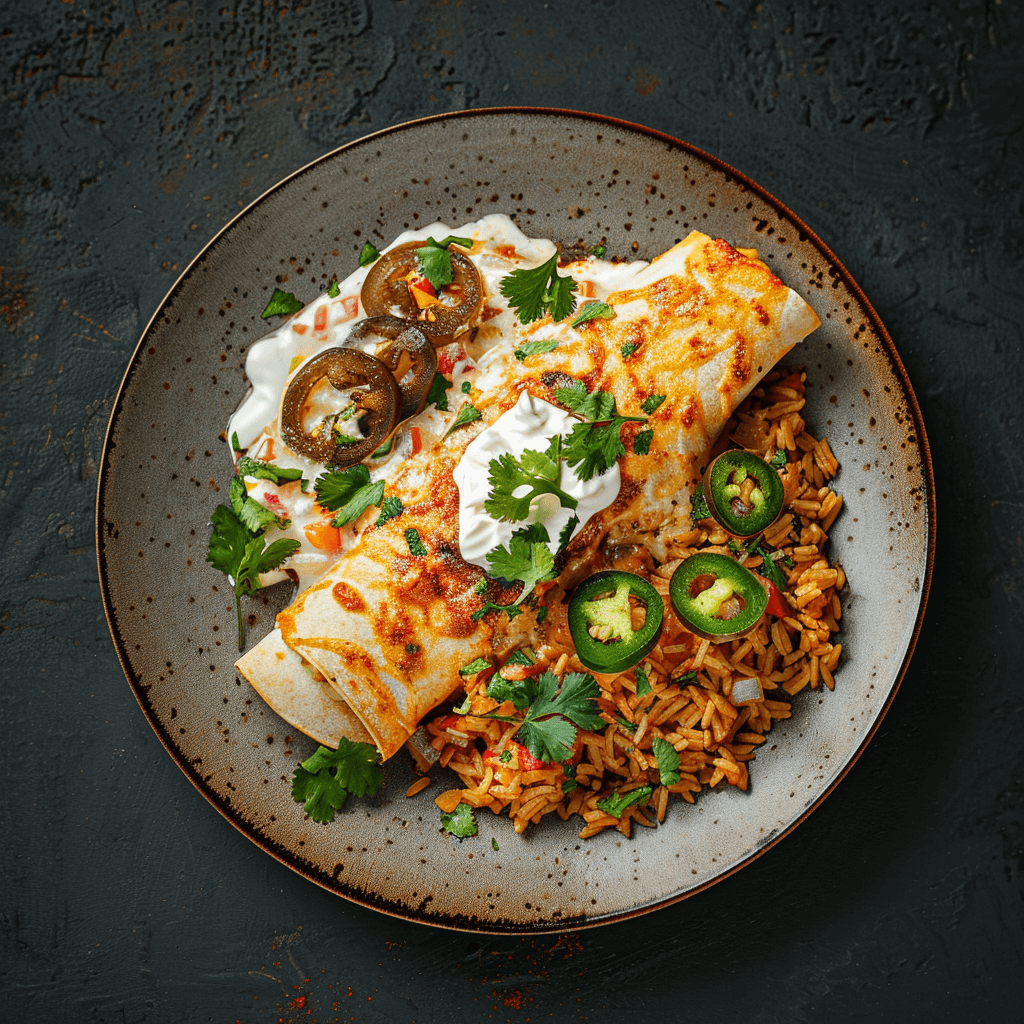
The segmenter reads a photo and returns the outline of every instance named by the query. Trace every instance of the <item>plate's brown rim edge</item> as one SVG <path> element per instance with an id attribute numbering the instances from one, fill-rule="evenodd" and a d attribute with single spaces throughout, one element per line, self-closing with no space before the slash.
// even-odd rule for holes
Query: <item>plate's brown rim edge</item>
<path id="1" fill-rule="evenodd" d="M 191 260 L 157 306 L 132 353 L 114 399 L 105 433 L 97 477 L 95 532 L 97 566 L 104 613 L 119 662 L 139 706 L 164 748 L 201 795 L 236 829 L 270 855 L 316 885 L 360 905 L 406 921 L 458 931 L 518 935 L 576 930 L 627 920 L 676 903 L 726 879 L 775 846 L 809 816 L 841 782 L 873 738 L 890 707 L 903 680 L 920 634 L 932 580 L 936 539 L 935 481 L 930 447 L 920 407 L 908 375 L 888 331 L 862 289 L 828 245 L 783 202 L 737 169 L 698 147 L 653 128 L 611 116 L 562 108 L 514 106 L 476 108 L 439 114 L 400 123 L 355 139 L 318 157 L 275 183 L 224 225 Z M 496 922 L 461 921 L 453 917 L 438 918 L 404 907 L 392 907 L 378 895 L 372 899 L 329 882 L 295 862 L 292 852 L 255 833 L 252 826 L 236 820 L 230 807 L 222 805 L 203 785 L 192 765 L 181 755 L 143 701 L 141 682 L 135 680 L 112 616 L 112 603 L 105 574 L 102 510 L 107 474 L 110 437 L 130 378 L 153 324 L 186 277 L 233 225 L 273 193 L 316 166 L 346 150 L 412 127 L 467 117 L 514 114 L 582 118 L 657 139 L 674 148 L 685 150 L 743 184 L 797 227 L 835 269 L 871 321 L 898 376 L 912 414 L 925 477 L 928 524 L 926 562 L 917 615 L 907 649 L 890 692 L 869 731 L 834 781 L 790 824 L 762 846 L 725 871 L 700 885 L 644 906 L 592 917 L 505 927 Z"/>

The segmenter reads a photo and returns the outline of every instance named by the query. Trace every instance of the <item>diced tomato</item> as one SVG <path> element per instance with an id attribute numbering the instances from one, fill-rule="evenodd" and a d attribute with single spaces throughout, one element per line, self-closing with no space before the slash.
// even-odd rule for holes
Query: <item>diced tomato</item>
<path id="1" fill-rule="evenodd" d="M 578 282 L 577 293 L 577 298 L 590 298 L 594 297 L 594 283 L 588 280 Z"/>
<path id="2" fill-rule="evenodd" d="M 328 312 L 327 305 L 323 304 L 316 309 L 313 326 L 315 331 L 322 332 L 326 330 L 327 326 Z"/>
<path id="3" fill-rule="evenodd" d="M 286 515 L 288 511 L 276 493 L 268 489 L 264 491 L 263 497 L 263 501 L 266 507 L 273 511 L 279 516 Z"/>
<path id="4" fill-rule="evenodd" d="M 445 375 L 450 375 L 454 367 L 457 363 L 466 359 L 466 354 L 461 343 L 454 342 L 437 351 L 438 363 L 438 371 Z"/>
<path id="5" fill-rule="evenodd" d="M 510 751 L 516 756 L 520 771 L 524 772 L 542 770 L 547 766 L 545 762 L 537 758 L 523 745 L 511 739 L 506 745 L 506 749 Z M 496 765 L 500 763 L 500 755 L 488 748 L 484 753 L 483 758 L 485 762 L 489 760 Z"/>
<path id="6" fill-rule="evenodd" d="M 308 328 L 306 324 L 294 324 L 292 329 L 296 334 L 303 335 L 307 332 Z"/>
<path id="7" fill-rule="evenodd" d="M 305 527 L 304 532 L 311 544 L 319 549 L 329 553 L 337 553 L 341 547 L 341 530 L 333 526 L 328 522 L 319 522 Z"/>
<path id="8" fill-rule="evenodd" d="M 357 314 L 359 301 L 358 296 L 354 295 L 342 298 L 341 303 L 345 314 L 348 319 L 354 318 Z"/>
<path id="9" fill-rule="evenodd" d="M 422 448 L 422 442 L 420 429 L 417 425 L 410 428 L 410 434 L 412 449 L 412 454 L 418 454 Z"/>
<path id="10" fill-rule="evenodd" d="M 454 714 L 450 714 L 438 720 L 437 724 L 440 728 L 445 730 L 450 729 L 458 729 L 462 721 L 460 716 Z"/>
<path id="11" fill-rule="evenodd" d="M 769 598 L 766 611 L 770 614 L 778 618 L 783 618 L 791 614 L 791 609 L 783 597 L 777 586 L 769 580 L 762 579 L 768 590 Z"/>

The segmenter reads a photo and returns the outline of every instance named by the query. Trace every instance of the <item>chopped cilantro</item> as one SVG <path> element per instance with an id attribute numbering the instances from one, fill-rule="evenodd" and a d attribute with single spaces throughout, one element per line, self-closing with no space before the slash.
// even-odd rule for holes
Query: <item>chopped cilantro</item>
<path id="1" fill-rule="evenodd" d="M 499 846 L 497 840 L 493 837 L 491 842 L 493 851 L 499 851 Z"/>
<path id="2" fill-rule="evenodd" d="M 576 766 L 567 763 L 562 765 L 565 780 L 562 785 L 563 794 L 573 791 L 578 787 L 578 783 L 576 779 Z"/>
<path id="3" fill-rule="evenodd" d="M 365 465 L 358 464 L 341 471 L 331 470 L 317 478 L 314 485 L 317 503 L 327 510 L 338 512 L 331 524 L 338 528 L 355 520 L 371 505 L 380 505 L 384 495 L 384 480 L 370 484 L 369 471 Z"/>
<path id="4" fill-rule="evenodd" d="M 461 392 L 464 394 L 470 394 L 472 390 L 472 383 L 467 380 L 462 382 L 461 387 Z"/>
<path id="5" fill-rule="evenodd" d="M 369 266 L 379 258 L 381 254 L 377 248 L 371 242 L 365 242 L 361 249 L 358 261 L 360 267 Z"/>
<path id="6" fill-rule="evenodd" d="M 522 610 L 516 603 L 509 605 L 500 605 L 489 601 L 485 601 L 481 608 L 471 614 L 472 621 L 478 621 L 490 612 L 503 612 L 507 613 L 510 620 L 521 614 Z"/>
<path id="7" fill-rule="evenodd" d="M 787 464 L 787 452 L 783 449 L 775 452 L 769 462 L 770 465 L 777 469 L 784 468 Z"/>
<path id="8" fill-rule="evenodd" d="M 442 440 L 446 439 L 453 431 L 462 426 L 480 419 L 481 415 L 480 411 L 470 403 L 466 401 L 460 409 L 455 420 L 443 436 Z"/>
<path id="9" fill-rule="evenodd" d="M 403 513 L 404 509 L 402 501 L 398 496 L 390 495 L 384 498 L 380 506 L 381 510 L 380 514 L 374 524 L 378 527 L 382 526 L 391 519 L 398 517 Z"/>
<path id="10" fill-rule="evenodd" d="M 786 590 L 787 582 L 785 576 L 779 568 L 775 560 L 761 545 L 757 545 L 753 550 L 762 557 L 761 575 L 768 579 L 781 591 Z"/>
<path id="11" fill-rule="evenodd" d="M 643 412 L 649 415 L 654 413 L 666 399 L 665 395 L 654 394 L 650 396 L 642 403 L 641 408 Z"/>
<path id="12" fill-rule="evenodd" d="M 614 395 L 599 389 L 589 394 L 584 385 L 577 381 L 572 387 L 555 389 L 555 396 L 558 401 L 585 418 L 588 422 L 575 424 L 565 444 L 565 459 L 574 468 L 577 478 L 584 481 L 607 471 L 625 451 L 620 434 L 622 425 L 627 422 L 646 422 L 645 417 L 629 417 L 617 415 Z"/>
<path id="13" fill-rule="evenodd" d="M 710 518 L 710 511 L 702 490 L 698 487 L 691 496 L 691 518 L 694 523 Z"/>
<path id="14" fill-rule="evenodd" d="M 422 542 L 417 528 L 409 528 L 404 531 L 404 535 L 412 555 L 422 557 L 428 554 L 427 549 Z"/>
<path id="15" fill-rule="evenodd" d="M 526 324 L 538 319 L 549 312 L 555 322 L 560 321 L 573 312 L 576 304 L 572 294 L 578 286 L 571 276 L 562 276 L 557 273 L 558 257 L 556 253 L 541 266 L 531 269 L 518 269 L 513 271 L 501 281 L 500 290 L 502 295 L 509 299 L 510 306 L 514 309 L 520 322 Z"/>
<path id="16" fill-rule="evenodd" d="M 552 351 L 559 346 L 557 339 L 540 339 L 527 342 L 522 346 L 514 351 L 515 358 L 521 362 L 525 360 L 529 355 L 546 353 Z"/>
<path id="17" fill-rule="evenodd" d="M 517 665 L 527 667 L 536 663 L 536 657 L 534 652 L 529 647 L 515 649 L 506 660 L 505 665 Z"/>
<path id="18" fill-rule="evenodd" d="M 639 344 L 635 342 L 626 342 L 621 347 L 621 355 L 624 360 L 629 358 L 632 354 L 636 352 L 639 347 Z"/>
<path id="19" fill-rule="evenodd" d="M 473 243 L 472 239 L 453 236 L 448 236 L 439 243 L 429 236 L 426 244 L 415 251 L 423 275 L 436 290 L 452 283 L 453 275 L 451 257 L 447 247 L 453 242 L 465 248 L 472 248 Z"/>
<path id="20" fill-rule="evenodd" d="M 459 803 L 453 813 L 441 813 L 440 820 L 444 831 L 459 838 L 475 836 L 479 832 L 471 807 L 464 803 Z"/>
<path id="21" fill-rule="evenodd" d="M 573 510 L 577 507 L 578 501 L 558 486 L 561 473 L 561 435 L 554 435 L 546 451 L 526 450 L 518 457 L 506 452 L 489 463 L 490 493 L 484 504 L 486 512 L 498 521 L 515 522 L 525 520 L 529 514 L 531 502 L 540 494 L 549 493 L 558 497 L 561 506 Z M 524 486 L 530 488 L 524 495 L 514 494 Z"/>
<path id="22" fill-rule="evenodd" d="M 591 254 L 599 258 L 604 258 L 606 251 L 606 246 L 602 244 L 593 247 L 589 250 Z"/>
<path id="23" fill-rule="evenodd" d="M 282 538 L 267 546 L 262 535 L 250 529 L 231 506 L 221 505 L 214 509 L 211 518 L 213 528 L 209 542 L 207 560 L 213 567 L 228 575 L 233 580 L 236 608 L 239 650 L 242 650 L 242 625 L 240 601 L 243 595 L 251 595 L 261 587 L 259 575 L 276 569 L 301 545 L 295 540 Z"/>
<path id="24" fill-rule="evenodd" d="M 523 680 L 506 680 L 496 671 L 488 684 L 486 692 L 487 696 L 500 703 L 511 701 L 516 709 L 520 711 L 528 707 L 536 697 L 538 691 L 536 682 L 530 677 Z"/>
<path id="25" fill-rule="evenodd" d="M 239 443 L 237 432 L 232 432 L 231 439 L 231 444 L 233 451 L 238 452 L 243 452 L 245 449 L 242 448 Z"/>
<path id="26" fill-rule="evenodd" d="M 421 646 L 416 644 L 411 643 L 404 646 L 407 653 L 414 654 L 419 653 L 421 649 Z"/>
<path id="27" fill-rule="evenodd" d="M 538 625 L 544 622 L 548 614 L 548 606 L 540 606 L 536 612 L 536 622 Z"/>
<path id="28" fill-rule="evenodd" d="M 275 288 L 273 295 L 261 315 L 265 319 L 275 315 L 292 315 L 303 308 L 303 303 L 295 298 L 293 294 Z"/>
<path id="29" fill-rule="evenodd" d="M 433 403 L 440 411 L 448 411 L 449 407 L 447 392 L 452 386 L 452 382 L 438 372 L 434 377 L 429 388 L 425 402 L 425 406 Z"/>
<path id="30" fill-rule="evenodd" d="M 511 761 L 512 755 L 511 749 L 507 749 L 503 750 L 499 757 L 499 761 L 503 764 L 507 764 Z"/>
<path id="31" fill-rule="evenodd" d="M 652 741 L 652 749 L 657 762 L 661 785 L 670 786 L 680 781 L 680 759 L 678 754 L 671 743 L 659 737 L 655 737 Z"/>
<path id="32" fill-rule="evenodd" d="M 329 298 L 335 298 L 340 294 L 340 290 L 338 282 L 336 278 L 333 278 L 327 290 L 327 294 Z"/>
<path id="33" fill-rule="evenodd" d="M 465 676 L 474 675 L 487 669 L 490 668 L 490 663 L 486 658 L 480 657 L 460 668 L 459 674 Z"/>
<path id="34" fill-rule="evenodd" d="M 573 533 L 580 522 L 579 516 L 574 514 L 566 523 L 560 532 L 558 547 L 559 551 L 563 551 L 572 538 Z"/>
<path id="35" fill-rule="evenodd" d="M 681 675 L 672 677 L 673 682 L 683 685 L 695 684 L 697 680 L 697 670 L 690 670 Z"/>
<path id="36" fill-rule="evenodd" d="M 653 430 L 648 428 L 641 431 L 634 437 L 633 446 L 634 453 L 638 455 L 648 455 L 650 451 L 650 447 L 653 437 Z"/>
<path id="37" fill-rule="evenodd" d="M 248 476 L 258 479 L 267 479 L 278 485 L 294 480 L 302 478 L 302 469 L 282 468 L 273 464 L 242 456 L 236 466 L 236 472 L 240 477 Z"/>
<path id="38" fill-rule="evenodd" d="M 585 304 L 575 318 L 571 321 L 570 326 L 574 328 L 580 326 L 586 322 L 596 319 L 613 319 L 616 314 L 612 307 L 606 302 L 592 301 Z"/>
<path id="39" fill-rule="evenodd" d="M 642 697 L 653 692 L 649 679 L 649 675 L 645 666 L 641 663 L 635 667 L 636 693 L 637 697 Z"/>
<path id="40" fill-rule="evenodd" d="M 645 785 L 626 793 L 616 793 L 596 802 L 596 806 L 607 813 L 616 818 L 620 818 L 628 806 L 644 802 L 651 796 L 653 789 L 650 785 Z"/>
<path id="41" fill-rule="evenodd" d="M 304 804 L 304 810 L 315 822 L 326 823 L 333 821 L 336 811 L 342 808 L 349 793 L 357 797 L 376 794 L 383 782 L 378 750 L 372 744 L 353 742 L 341 736 L 337 751 L 321 746 L 295 769 L 292 781 L 292 796 L 296 801 Z"/>

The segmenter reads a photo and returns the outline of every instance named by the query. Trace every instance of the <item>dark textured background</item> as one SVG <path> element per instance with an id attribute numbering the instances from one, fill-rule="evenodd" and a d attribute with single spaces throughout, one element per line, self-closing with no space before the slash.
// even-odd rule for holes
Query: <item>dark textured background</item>
<path id="1" fill-rule="evenodd" d="M 0 566 L 2 817 L 0 1018 L 54 1021 L 615 1021 L 626 1015 L 760 1022 L 1018 1020 L 1024 992 L 1021 603 L 1024 184 L 1024 12 L 1014 2 L 862 3 L 535 3 L 321 0 L 2 1 L 0 8 L 1 315 L 0 488 L 8 551 Z M 652 916 L 561 937 L 487 939 L 398 922 L 329 896 L 263 854 L 228 825 L 174 767 L 137 708 L 115 656 L 101 608 L 92 535 L 96 470 L 112 400 L 141 330 L 180 271 L 227 219 L 290 171 L 342 143 L 402 120 L 453 109 L 508 104 L 559 106 L 614 114 L 681 137 L 733 164 L 787 202 L 840 255 L 886 322 L 920 398 L 938 473 L 939 547 L 929 612 L 911 669 L 877 737 L 832 797 L 778 847 L 717 887 Z"/>

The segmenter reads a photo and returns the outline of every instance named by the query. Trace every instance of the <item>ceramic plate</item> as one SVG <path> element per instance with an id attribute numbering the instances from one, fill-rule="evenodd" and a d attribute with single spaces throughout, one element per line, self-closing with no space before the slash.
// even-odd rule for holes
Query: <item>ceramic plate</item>
<path id="1" fill-rule="evenodd" d="M 214 239 L 175 284 L 149 324 L 130 362 L 112 414 L 100 474 L 97 523 L 99 572 L 111 633 L 130 686 L 165 748 L 202 794 L 257 845 L 329 892 L 410 920 L 470 930 L 523 932 L 582 927 L 665 906 L 727 876 L 776 843 L 832 790 L 871 738 L 899 684 L 919 632 L 933 554 L 934 487 L 921 414 L 895 348 L 863 294 L 833 254 L 794 214 L 746 177 L 683 142 L 623 121 L 562 111 L 505 109 L 464 112 L 398 126 L 345 146 L 297 172 L 256 201 Z M 607 244 L 609 253 L 651 259 L 695 228 L 759 251 L 770 267 L 815 307 L 823 324 L 793 355 L 809 374 L 807 421 L 828 438 L 842 465 L 837 484 L 847 503 L 832 532 L 834 550 L 848 577 L 842 640 L 845 649 L 834 692 L 804 690 L 752 767 L 750 791 L 706 791 L 693 806 L 677 802 L 657 830 L 636 829 L 630 842 L 614 831 L 581 843 L 579 819 L 548 818 L 525 837 L 517 837 L 509 820 L 480 812 L 480 836 L 463 842 L 441 833 L 433 796 L 453 783 L 454 776 L 413 799 L 403 795 L 416 776 L 404 751 L 385 765 L 385 786 L 374 800 L 351 800 L 331 826 L 311 823 L 289 793 L 291 772 L 316 746 L 274 714 L 232 668 L 236 655 L 233 598 L 222 576 L 205 563 L 211 511 L 225 500 L 232 465 L 220 433 L 248 388 L 243 371 L 247 348 L 268 330 L 259 315 L 279 282 L 305 302 L 352 270 L 363 242 L 387 243 L 402 230 L 441 219 L 456 225 L 493 212 L 508 212 L 527 235 Z M 259 641 L 292 594 L 281 584 L 246 602 L 248 645 Z"/>

